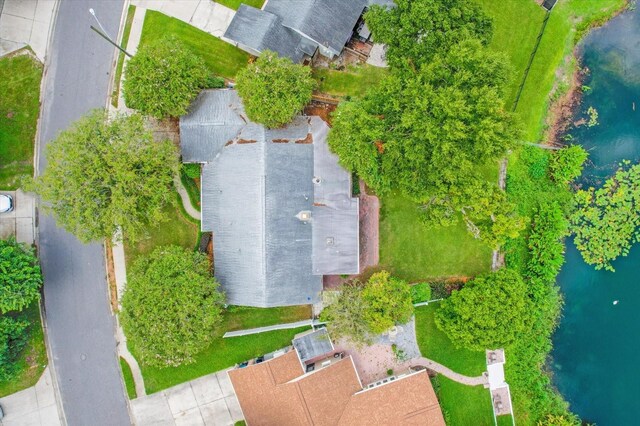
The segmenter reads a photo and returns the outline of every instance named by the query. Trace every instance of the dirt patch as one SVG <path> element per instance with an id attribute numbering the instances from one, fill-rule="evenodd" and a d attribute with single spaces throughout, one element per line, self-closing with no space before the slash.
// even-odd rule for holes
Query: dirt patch
<path id="1" fill-rule="evenodd" d="M 237 142 L 239 144 L 250 144 L 258 142 L 256 140 L 248 139 L 238 139 Z"/>
<path id="2" fill-rule="evenodd" d="M 299 139 L 294 142 L 297 144 L 312 144 L 313 142 L 313 137 L 311 133 L 308 133 L 306 137 L 302 139 Z"/>
<path id="3" fill-rule="evenodd" d="M 304 114 L 308 116 L 317 116 L 319 117 L 331 126 L 331 115 L 336 108 L 338 104 L 335 104 L 313 100 L 306 106 L 304 110 Z"/>
<path id="4" fill-rule="evenodd" d="M 112 245 L 111 241 L 106 240 L 105 245 L 106 254 L 107 270 L 107 277 L 109 289 L 110 301 L 112 312 L 116 313 L 119 310 L 118 305 L 118 300 L 117 287 L 115 279 L 115 272 L 113 256 Z"/>
<path id="5" fill-rule="evenodd" d="M 272 142 L 275 143 L 287 143 L 291 140 L 288 139 L 278 138 L 277 139 L 273 139 Z"/>
<path id="6" fill-rule="evenodd" d="M 179 118 L 171 118 L 159 120 L 149 117 L 147 119 L 147 125 L 152 132 L 154 140 L 158 142 L 166 140 L 170 140 L 175 145 L 179 147 L 180 140 L 179 127 Z"/>
<path id="7" fill-rule="evenodd" d="M 589 68 L 582 68 L 578 67 L 571 77 L 568 91 L 551 105 L 549 112 L 549 127 L 545 139 L 547 144 L 552 145 L 562 145 L 561 137 L 572 127 L 579 123 L 573 123 L 573 119 L 576 108 L 578 108 L 582 100 L 582 84 L 589 72 Z"/>

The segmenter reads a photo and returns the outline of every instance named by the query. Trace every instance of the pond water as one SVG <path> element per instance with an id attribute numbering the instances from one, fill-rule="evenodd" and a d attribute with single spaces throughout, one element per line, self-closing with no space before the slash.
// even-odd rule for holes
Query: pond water
<path id="1" fill-rule="evenodd" d="M 620 258 L 612 264 L 617 272 L 597 271 L 583 261 L 570 239 L 567 243 L 566 262 L 558 278 L 558 282 L 565 296 L 565 306 L 560 326 L 554 337 L 553 365 L 555 385 L 571 405 L 571 409 L 583 418 L 600 426 L 640 424 L 640 245 L 636 243 L 628 257 Z M 584 97 L 580 111 L 576 112 L 576 120 L 587 116 L 587 108 L 594 107 L 598 112 L 599 125 L 592 127 L 582 126 L 569 132 L 574 136 L 574 142 L 583 145 L 590 153 L 590 160 L 583 173 L 581 184 L 588 186 L 597 186 L 614 173 L 620 160 L 627 159 L 636 163 L 640 161 L 640 10 L 633 10 L 615 18 L 604 27 L 590 33 L 581 44 L 580 51 L 583 65 L 591 70 L 584 84 L 591 88 Z"/>

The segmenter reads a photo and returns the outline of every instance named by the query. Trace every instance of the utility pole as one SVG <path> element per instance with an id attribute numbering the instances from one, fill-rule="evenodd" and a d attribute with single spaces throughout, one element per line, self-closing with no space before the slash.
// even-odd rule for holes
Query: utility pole
<path id="1" fill-rule="evenodd" d="M 89 27 L 102 37 L 117 48 L 126 55 L 131 58 L 133 56 L 115 42 L 111 38 L 106 31 L 97 17 L 95 12 L 93 8 L 89 8 L 89 12 L 94 18 L 98 24 L 101 30 L 99 30 L 92 25 Z"/>

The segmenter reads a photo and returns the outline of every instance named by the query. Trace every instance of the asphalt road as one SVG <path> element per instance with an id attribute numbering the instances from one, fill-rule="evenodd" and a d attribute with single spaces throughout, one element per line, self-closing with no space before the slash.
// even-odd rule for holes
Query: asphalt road
<path id="1" fill-rule="evenodd" d="M 46 323 L 48 331 L 48 343 L 53 356 L 53 365 L 61 393 L 66 420 L 69 425 L 131 425 L 116 352 L 115 321 L 110 312 L 102 243 L 82 244 L 72 235 L 58 227 L 51 216 L 39 215 L 39 248 L 45 280 L 44 285 Z M 106 103 L 112 61 L 115 54 L 115 48 L 91 30 L 89 25 L 96 25 L 87 9 L 92 7 L 110 35 L 117 35 L 124 0 L 81 1 L 61 0 L 49 53 L 49 67 L 45 77 L 39 145 L 39 172 L 46 168 L 45 151 L 47 143 L 70 124 L 93 108 L 103 108 Z"/>

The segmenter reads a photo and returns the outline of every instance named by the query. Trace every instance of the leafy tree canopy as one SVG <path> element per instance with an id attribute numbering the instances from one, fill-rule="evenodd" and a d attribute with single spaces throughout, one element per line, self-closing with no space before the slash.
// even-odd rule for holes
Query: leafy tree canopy
<path id="1" fill-rule="evenodd" d="M 528 296 L 528 289 L 520 275 L 515 271 L 508 269 L 503 269 L 480 276 L 469 282 L 460 291 L 454 291 L 451 297 L 442 302 L 440 309 L 436 313 L 436 325 L 445 332 L 456 346 L 474 350 L 482 350 L 505 346 L 515 342 L 518 337 L 530 330 L 532 324 L 528 320 L 528 313 L 533 307 Z"/>
<path id="2" fill-rule="evenodd" d="M 123 95 L 127 106 L 137 110 L 144 114 L 160 119 L 171 116 L 177 117 L 185 114 L 189 106 L 200 90 L 207 84 L 209 76 L 204 60 L 192 52 L 175 37 L 169 36 L 142 45 L 133 58 L 128 62 L 124 72 Z"/>
<path id="3" fill-rule="evenodd" d="M 603 187 L 597 190 L 593 188 L 578 191 L 575 195 L 575 211 L 571 218 L 571 228 L 575 235 L 575 244 L 580 251 L 586 263 L 593 265 L 598 269 L 614 270 L 611 262 L 621 255 L 626 256 L 634 242 L 640 241 L 640 165 L 629 166 L 629 162 L 624 162 L 613 177 L 609 178 Z"/>
<path id="4" fill-rule="evenodd" d="M 582 147 L 578 145 L 570 145 L 558 151 L 551 157 L 549 165 L 553 180 L 562 184 L 567 184 L 579 176 L 582 172 L 583 165 L 588 156 L 588 152 Z"/>
<path id="5" fill-rule="evenodd" d="M 328 322 L 328 327 L 332 336 L 337 339 L 344 337 L 358 344 L 370 344 L 373 336 L 382 333 L 398 323 L 406 323 L 413 314 L 413 307 L 411 295 L 411 289 L 407 282 L 390 276 L 389 272 L 382 271 L 372 275 L 365 284 L 356 281 L 343 285 L 337 298 L 322 311 L 321 319 Z"/>
<path id="6" fill-rule="evenodd" d="M 418 67 L 430 61 L 436 53 L 444 51 L 454 44 L 470 38 L 477 38 L 485 45 L 490 41 L 492 34 L 492 25 L 491 20 L 476 3 L 464 0 L 396 0 L 396 7 L 388 9 L 380 6 L 372 6 L 364 17 L 373 34 L 375 40 L 388 46 L 386 55 L 388 63 L 394 67 L 402 67 L 406 65 Z"/>
<path id="7" fill-rule="evenodd" d="M 19 355 L 26 345 L 28 338 L 28 332 L 29 322 L 23 319 L 19 319 L 5 315 L 0 317 L 0 382 L 4 382 L 13 379 L 18 369 L 16 362 Z"/>
<path id="8" fill-rule="evenodd" d="M 395 72 L 367 94 L 364 99 L 340 103 L 335 113 L 329 140 L 330 148 L 338 155 L 343 166 L 354 171 L 379 193 L 397 189 L 423 205 L 425 222 L 448 225 L 463 217 L 473 234 L 488 241 L 492 245 L 498 245 L 517 234 L 524 224 L 513 212 L 513 206 L 506 201 L 504 194 L 481 174 L 482 167 L 499 159 L 515 142 L 519 135 L 519 128 L 512 114 L 503 109 L 503 90 L 508 78 L 508 67 L 504 56 L 487 51 L 477 39 L 461 42 L 445 54 L 438 54 L 417 72 Z"/>
<path id="9" fill-rule="evenodd" d="M 118 116 L 106 123 L 103 110 L 95 110 L 72 125 L 48 145 L 46 156 L 48 163 L 44 173 L 28 186 L 37 192 L 46 203 L 47 210 L 52 211 L 59 224 L 85 242 L 103 238 L 111 238 L 118 227 L 122 227 L 128 239 L 135 241 L 143 235 L 146 228 L 166 220 L 163 208 L 168 204 L 174 203 L 173 180 L 179 169 L 178 154 L 170 141 L 155 142 L 151 133 L 144 128 L 141 116 Z"/>
<path id="10" fill-rule="evenodd" d="M 38 300 L 40 295 L 39 290 L 43 282 L 41 271 L 33 249 L 23 244 L 18 243 L 13 237 L 7 240 L 0 240 L 0 312 L 19 311 L 30 305 L 34 301 Z"/>
<path id="11" fill-rule="evenodd" d="M 372 275 L 362 290 L 362 298 L 367 308 L 365 311 L 365 319 L 369 325 L 371 332 L 378 334 L 384 332 L 398 323 L 405 323 L 412 317 L 414 310 L 411 294 L 411 289 L 407 282 L 390 276 L 389 272 L 385 271 L 381 271 Z"/>
<path id="12" fill-rule="evenodd" d="M 219 286 L 212 276 L 208 258 L 203 254 L 175 246 L 159 247 L 148 256 L 137 259 L 128 275 L 127 287 L 122 299 L 122 323 L 127 335 L 134 345 L 136 352 L 144 364 L 158 367 L 173 366 L 193 362 L 193 357 L 208 345 L 212 337 L 215 326 L 221 321 L 224 296 L 219 290 Z"/>
<path id="13" fill-rule="evenodd" d="M 296 64 L 287 58 L 279 58 L 276 52 L 265 51 L 255 62 L 239 72 L 237 76 L 236 85 L 237 90 L 243 101 L 245 110 L 249 118 L 270 128 L 275 128 L 283 126 L 290 122 L 304 107 L 311 99 L 315 82 L 311 75 L 311 68 Z"/>

